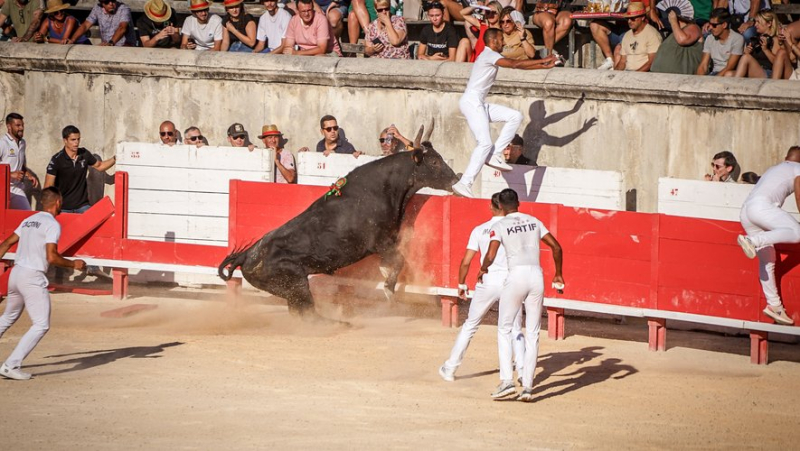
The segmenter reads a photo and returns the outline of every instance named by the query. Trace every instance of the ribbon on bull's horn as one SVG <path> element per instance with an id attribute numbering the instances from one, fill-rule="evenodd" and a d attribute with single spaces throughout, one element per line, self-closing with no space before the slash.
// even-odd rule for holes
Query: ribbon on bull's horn
<path id="1" fill-rule="evenodd" d="M 341 189 L 345 186 L 347 182 L 346 177 L 341 177 L 334 183 L 330 186 L 330 190 L 325 194 L 326 201 L 328 197 L 333 195 L 334 196 L 341 197 L 342 194 Z"/>

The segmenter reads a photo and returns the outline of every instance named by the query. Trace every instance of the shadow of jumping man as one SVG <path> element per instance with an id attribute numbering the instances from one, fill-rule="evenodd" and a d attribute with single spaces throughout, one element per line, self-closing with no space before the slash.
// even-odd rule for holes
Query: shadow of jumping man
<path id="1" fill-rule="evenodd" d="M 76 356 L 81 356 L 61 361 L 50 363 L 34 365 L 26 365 L 27 368 L 68 365 L 74 365 L 69 368 L 43 372 L 34 375 L 37 376 L 53 375 L 88 369 L 111 363 L 124 358 L 160 358 L 162 353 L 166 348 L 183 345 L 183 342 L 173 342 L 154 346 L 144 346 L 92 351 L 46 356 L 45 358 L 58 358 Z"/>
<path id="2" fill-rule="evenodd" d="M 552 136 L 544 130 L 549 125 L 556 123 L 569 116 L 579 111 L 585 100 L 585 94 L 582 94 L 573 107 L 569 110 L 552 114 L 548 116 L 544 101 L 540 100 L 533 102 L 529 108 L 529 115 L 530 121 L 523 131 L 524 147 L 524 153 L 536 166 L 538 164 L 537 160 L 543 146 L 562 147 L 570 143 L 587 131 L 597 123 L 597 117 L 585 120 L 583 126 L 577 131 L 561 137 Z"/>
<path id="3" fill-rule="evenodd" d="M 536 403 L 543 400 L 568 393 L 590 385 L 596 384 L 612 378 L 616 380 L 622 379 L 631 375 L 638 373 L 638 370 L 629 365 L 621 364 L 621 359 L 611 358 L 604 360 L 597 365 L 581 368 L 571 373 L 559 375 L 565 377 L 576 376 L 569 379 L 551 382 L 534 388 L 534 395 L 549 392 L 540 397 L 534 399 Z M 615 374 L 623 373 L 619 375 Z"/>

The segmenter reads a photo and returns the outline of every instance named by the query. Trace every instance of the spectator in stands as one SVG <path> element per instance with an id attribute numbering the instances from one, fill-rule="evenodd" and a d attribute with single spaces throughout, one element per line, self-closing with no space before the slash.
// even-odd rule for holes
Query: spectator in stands
<path id="1" fill-rule="evenodd" d="M 368 25 L 365 36 L 365 54 L 372 57 L 388 59 L 410 59 L 408 48 L 408 39 L 405 21 L 402 17 L 390 14 L 390 0 L 376 0 L 375 4 L 377 15 L 377 19 Z"/>
<path id="2" fill-rule="evenodd" d="M 687 16 L 679 15 L 672 9 L 668 14 L 668 19 L 672 32 L 659 46 L 651 68 L 651 72 L 662 73 L 695 74 L 703 55 L 702 30 L 695 22 L 690 12 Z"/>
<path id="3" fill-rule="evenodd" d="M 333 34 L 330 24 L 325 17 L 315 12 L 312 0 L 298 0 L 297 7 L 299 13 L 290 20 L 286 34 L 283 54 L 289 54 L 315 56 L 342 56 L 338 42 Z"/>
<path id="4" fill-rule="evenodd" d="M 729 151 L 723 151 L 714 155 L 711 164 L 712 170 L 712 174 L 705 174 L 705 181 L 714 181 L 732 183 L 736 183 L 737 179 L 736 173 L 738 172 L 738 163 L 734 155 Z"/>
<path id="5" fill-rule="evenodd" d="M 179 145 L 182 144 L 180 139 L 179 134 L 173 122 L 169 121 L 163 121 L 159 127 L 160 143 L 171 147 L 177 144 Z"/>
<path id="6" fill-rule="evenodd" d="M 523 155 L 524 147 L 524 140 L 520 135 L 516 134 L 509 144 L 503 151 L 503 155 L 507 163 L 517 165 L 521 165 L 536 166 L 536 163 Z"/>
<path id="7" fill-rule="evenodd" d="M 755 26 L 755 20 L 756 16 L 762 8 L 767 8 L 769 3 L 765 0 L 715 0 L 713 4 L 715 8 L 728 8 L 729 12 L 734 16 L 737 26 L 735 30 L 744 37 L 745 42 L 750 42 L 758 33 Z"/>
<path id="8" fill-rule="evenodd" d="M 589 25 L 590 31 L 593 39 L 600 49 L 605 59 L 603 63 L 596 69 L 600 70 L 614 70 L 616 64 L 620 58 L 619 46 L 627 30 L 625 26 L 619 23 L 601 20 L 592 20 Z"/>
<path id="9" fill-rule="evenodd" d="M 393 123 L 392 125 L 382 130 L 379 136 L 380 147 L 382 156 L 386 156 L 398 153 L 404 149 L 409 150 L 413 150 L 413 143 L 402 135 L 397 129 Z"/>
<path id="10" fill-rule="evenodd" d="M 275 183 L 297 183 L 297 177 L 295 160 L 291 152 L 283 148 L 281 140 L 283 136 L 276 125 L 271 124 L 262 126 L 262 134 L 257 137 L 261 140 L 267 149 L 272 149 L 275 154 L 275 158 L 274 162 L 275 166 Z"/>
<path id="11" fill-rule="evenodd" d="M 221 51 L 243 52 L 252 53 L 256 44 L 257 24 L 255 18 L 246 12 L 243 4 L 243 0 L 225 0 L 224 4 L 226 11 L 226 15 L 223 19 L 223 39 Z"/>
<path id="12" fill-rule="evenodd" d="M 662 40 L 661 36 L 655 28 L 647 23 L 645 16 L 645 8 L 643 3 L 637 2 L 631 2 L 626 13 L 629 29 L 623 37 L 620 50 L 620 57 L 613 69 L 617 70 L 636 71 L 648 72 L 650 69 Z"/>
<path id="13" fill-rule="evenodd" d="M 741 182 L 739 183 L 748 184 L 755 184 L 759 182 L 760 177 L 757 173 L 753 172 L 746 172 L 741 175 Z"/>
<path id="14" fill-rule="evenodd" d="M 697 75 L 734 76 L 738 62 L 743 52 L 744 44 L 743 37 L 738 33 L 730 29 L 730 14 L 726 8 L 717 8 L 712 11 L 708 25 L 711 33 L 706 37 L 703 48 L 703 56 L 696 72 Z"/>
<path id="15" fill-rule="evenodd" d="M 172 8 L 162 0 L 148 0 L 144 5 L 143 9 L 145 14 L 138 19 L 136 24 L 142 46 L 149 48 L 179 48 L 181 39 L 180 29 L 173 24 L 172 19 Z"/>
<path id="16" fill-rule="evenodd" d="M 35 176 L 27 169 L 25 152 L 27 143 L 24 139 L 24 121 L 21 115 L 11 112 L 5 118 L 7 133 L 0 138 L 0 164 L 8 165 L 10 172 L 10 209 L 32 210 L 25 189 L 25 179 L 28 179 L 34 188 L 38 186 L 38 182 Z"/>
<path id="17" fill-rule="evenodd" d="M 253 151 L 255 147 L 249 140 L 249 134 L 241 123 L 234 123 L 227 129 L 227 145 L 234 147 L 247 147 L 249 151 Z"/>
<path id="18" fill-rule="evenodd" d="M 13 42 L 30 42 L 39 28 L 44 16 L 44 0 L 5 0 L 0 9 L 0 24 L 4 23 L 9 17 L 13 26 L 16 36 L 10 40 Z"/>
<path id="19" fill-rule="evenodd" d="M 523 23 L 515 21 L 514 16 L 519 13 L 512 7 L 506 7 L 501 11 L 500 20 L 500 24 L 504 37 L 504 45 L 501 53 L 504 58 L 516 60 L 533 59 L 536 55 L 536 51 L 532 34 L 524 28 Z"/>
<path id="20" fill-rule="evenodd" d="M 692 4 L 694 12 L 694 21 L 701 29 L 709 22 L 714 2 L 714 0 L 690 0 L 691 5 Z"/>
<path id="21" fill-rule="evenodd" d="M 71 7 L 69 4 L 65 4 L 60 0 L 48 0 L 45 12 L 46 16 L 42 22 L 38 31 L 34 34 L 33 41 L 38 43 L 67 44 L 71 35 L 79 25 L 78 20 L 74 17 L 67 14 L 65 10 Z M 89 38 L 85 35 L 75 43 L 80 44 L 90 44 Z"/>
<path id="22" fill-rule="evenodd" d="M 485 47 L 485 45 L 483 37 L 487 29 L 492 28 L 500 29 L 500 14 L 502 10 L 501 4 L 496 1 L 490 1 L 485 8 L 479 5 L 475 6 L 471 5 L 461 10 L 472 46 L 472 51 L 469 61 L 473 63 Z M 480 9 L 482 14 L 474 15 L 475 9 Z M 477 36 L 475 40 L 472 39 Z"/>
<path id="23" fill-rule="evenodd" d="M 788 52 L 792 53 L 796 62 L 796 68 L 789 77 L 790 80 L 800 81 L 800 45 L 795 37 L 794 30 L 797 29 L 800 33 L 800 21 L 793 24 L 782 29 L 779 34 L 779 38 L 783 43 Z M 798 25 L 798 27 L 792 27 L 792 25 Z"/>
<path id="24" fill-rule="evenodd" d="M 356 150 L 352 144 L 345 138 L 343 131 L 339 128 L 337 119 L 331 115 L 325 115 L 320 120 L 321 133 L 324 138 L 318 142 L 316 148 L 316 152 L 322 152 L 326 157 L 332 153 L 351 154 L 356 158 L 363 153 Z"/>
<path id="25" fill-rule="evenodd" d="M 531 23 L 538 26 L 542 32 L 544 44 L 544 49 L 542 49 L 542 58 L 551 55 L 560 56 L 553 48 L 555 44 L 564 38 L 568 33 L 572 25 L 571 12 L 567 10 L 558 11 L 560 2 L 552 0 L 539 0 L 536 4 L 533 16 L 531 18 Z"/>
<path id="26" fill-rule="evenodd" d="M 257 30 L 257 43 L 253 53 L 272 53 L 279 54 L 283 52 L 285 35 L 290 21 L 292 17 L 284 8 L 278 8 L 278 4 L 277 0 L 264 0 L 263 4 L 265 12 L 259 19 Z"/>
<path id="27" fill-rule="evenodd" d="M 759 78 L 788 79 L 792 74 L 792 67 L 789 55 L 778 35 L 780 23 L 775 13 L 770 10 L 765 10 L 756 14 L 755 25 L 759 38 L 757 42 L 749 41 L 745 47 L 743 55 L 738 64 L 735 77 Z"/>
<path id="28" fill-rule="evenodd" d="M 357 43 L 362 29 L 366 30 L 369 24 L 377 19 L 377 12 L 375 8 L 375 0 L 352 0 L 348 12 L 348 35 L 350 43 Z"/>
<path id="29" fill-rule="evenodd" d="M 333 33 L 336 38 L 340 38 L 344 29 L 344 18 L 348 17 L 351 0 L 314 0 L 314 4 L 317 14 L 321 14 L 327 18 Z"/>
<path id="30" fill-rule="evenodd" d="M 131 9 L 126 5 L 115 0 L 100 0 L 98 4 L 93 7 L 89 15 L 83 23 L 72 35 L 69 43 L 71 44 L 76 42 L 88 32 L 93 25 L 98 25 L 100 33 L 101 42 L 101 46 L 136 46 L 136 36 L 132 21 Z"/>
<path id="31" fill-rule="evenodd" d="M 81 134 L 77 127 L 70 125 L 62 129 L 62 135 L 64 147 L 53 156 L 48 164 L 44 187 L 56 186 L 63 196 L 62 213 L 82 213 L 90 208 L 86 179 L 88 168 L 91 167 L 103 172 L 107 170 L 115 164 L 116 160 L 115 156 L 103 161 L 95 158 L 87 149 L 80 147 Z"/>
<path id="32" fill-rule="evenodd" d="M 222 46 L 223 32 L 222 19 L 216 15 L 210 15 L 209 11 L 210 3 L 206 0 L 189 0 L 190 4 L 189 8 L 193 16 L 186 19 L 181 32 L 182 36 L 181 49 L 187 49 L 201 51 L 211 50 L 212 51 L 220 51 Z"/>
<path id="33" fill-rule="evenodd" d="M 417 59 L 424 60 L 447 61 L 466 62 L 471 51 L 471 44 L 467 38 L 460 38 L 454 26 L 448 22 L 444 21 L 444 7 L 441 2 L 436 1 L 427 5 L 428 17 L 431 23 L 423 28 L 420 34 L 417 52 Z"/>
<path id="34" fill-rule="evenodd" d="M 466 2 L 463 3 L 458 0 L 443 0 L 441 2 L 444 6 L 444 19 L 446 22 L 459 21 L 464 21 L 463 9 Z M 501 8 L 512 7 L 521 13 L 523 9 L 524 2 L 520 0 L 499 0 Z M 470 1 L 469 4 L 477 4 L 484 5 L 484 1 L 479 0 L 477 1 Z"/>
<path id="35" fill-rule="evenodd" d="M 199 128 L 195 126 L 191 126 L 184 131 L 184 140 L 185 144 L 190 145 L 195 145 L 198 149 L 204 145 L 208 145 L 208 141 L 202 134 Z"/>

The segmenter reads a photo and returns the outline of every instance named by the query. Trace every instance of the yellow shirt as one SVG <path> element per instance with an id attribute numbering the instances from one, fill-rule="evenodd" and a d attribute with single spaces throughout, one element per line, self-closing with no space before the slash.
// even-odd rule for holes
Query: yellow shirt
<path id="1" fill-rule="evenodd" d="M 518 32 L 516 30 L 509 34 L 503 33 L 504 37 L 504 46 L 501 52 L 502 56 L 505 58 L 516 60 L 522 60 L 529 59 L 524 50 L 523 45 Z M 533 48 L 534 43 L 531 31 L 526 31 L 526 40 Z"/>
<path id="2" fill-rule="evenodd" d="M 656 53 L 662 41 L 661 36 L 653 26 L 647 24 L 641 32 L 635 35 L 631 29 L 624 34 L 621 44 L 621 54 L 626 56 L 626 71 L 636 71 L 648 62 L 648 55 Z"/>

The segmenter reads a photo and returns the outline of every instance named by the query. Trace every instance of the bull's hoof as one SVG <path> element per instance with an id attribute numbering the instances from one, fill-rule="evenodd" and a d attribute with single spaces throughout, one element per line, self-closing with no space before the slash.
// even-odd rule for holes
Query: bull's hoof
<path id="1" fill-rule="evenodd" d="M 395 301 L 395 294 L 392 290 L 387 287 L 384 287 L 383 290 L 385 296 L 387 300 L 392 305 Z"/>
<path id="2" fill-rule="evenodd" d="M 306 312 L 301 315 L 301 319 L 309 323 L 320 325 L 341 326 L 349 328 L 353 326 L 348 322 L 341 321 L 328 318 L 322 316 L 315 312 Z"/>

